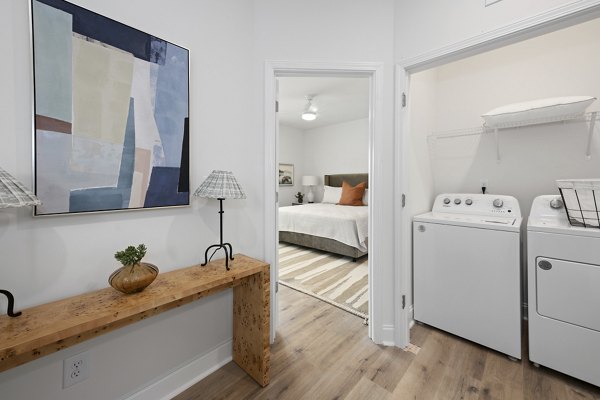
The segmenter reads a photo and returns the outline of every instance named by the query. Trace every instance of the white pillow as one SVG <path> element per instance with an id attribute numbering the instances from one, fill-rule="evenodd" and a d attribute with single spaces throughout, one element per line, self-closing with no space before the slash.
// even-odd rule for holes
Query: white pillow
<path id="1" fill-rule="evenodd" d="M 574 118 L 585 111 L 597 98 L 590 96 L 569 96 L 567 97 L 560 97 L 540 99 L 526 102 L 516 103 L 496 108 L 482 115 L 486 125 L 490 127 L 498 127 L 515 125 L 520 124 L 525 125 L 543 121 L 545 119 L 549 119 L 561 117 L 569 117 Z"/>
<path id="2" fill-rule="evenodd" d="M 365 189 L 364 194 L 362 200 L 362 201 L 365 206 L 368 205 L 368 189 Z"/>
<path id="3" fill-rule="evenodd" d="M 335 204 L 339 203 L 342 193 L 342 188 L 340 187 L 334 187 L 324 185 L 324 193 L 322 201 L 322 203 L 328 203 Z"/>

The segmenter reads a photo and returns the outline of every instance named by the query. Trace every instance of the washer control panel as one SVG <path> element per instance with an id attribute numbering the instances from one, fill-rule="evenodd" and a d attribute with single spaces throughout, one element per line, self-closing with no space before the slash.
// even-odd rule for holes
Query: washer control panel
<path id="1" fill-rule="evenodd" d="M 476 215 L 520 218 L 521 216 L 519 205 L 517 199 L 511 196 L 488 194 L 456 194 L 451 193 L 447 194 L 442 194 L 438 195 L 434 203 L 432 212 L 443 213 L 470 214 Z"/>

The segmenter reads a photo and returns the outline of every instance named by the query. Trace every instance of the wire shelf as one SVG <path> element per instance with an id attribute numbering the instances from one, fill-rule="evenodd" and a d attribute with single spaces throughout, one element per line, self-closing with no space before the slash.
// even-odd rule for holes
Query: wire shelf
<path id="1" fill-rule="evenodd" d="M 427 136 L 427 140 L 430 144 L 440 140 L 491 134 L 495 134 L 497 160 L 500 161 L 499 140 L 499 131 L 507 129 L 516 129 L 524 127 L 529 127 L 537 125 L 563 123 L 563 124 L 574 123 L 588 123 L 588 137 L 586 153 L 585 154 L 587 159 L 591 159 L 591 146 L 595 125 L 600 117 L 599 112 L 595 111 L 594 112 L 560 115 L 536 119 L 524 120 L 512 123 L 507 123 L 495 126 L 488 126 L 484 125 L 476 127 L 434 132 Z"/>

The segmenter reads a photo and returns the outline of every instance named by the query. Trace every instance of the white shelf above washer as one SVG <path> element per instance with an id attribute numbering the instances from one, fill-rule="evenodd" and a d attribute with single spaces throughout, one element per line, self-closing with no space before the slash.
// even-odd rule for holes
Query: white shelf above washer
<path id="1" fill-rule="evenodd" d="M 499 136 L 499 131 L 507 129 L 516 129 L 545 124 L 553 124 L 562 123 L 562 124 L 588 122 L 588 137 L 585 155 L 587 160 L 591 159 L 591 146 L 596 122 L 600 117 L 599 112 L 595 111 L 593 112 L 553 116 L 541 119 L 520 121 L 517 123 L 509 123 L 491 127 L 484 125 L 476 127 L 445 131 L 434 132 L 426 138 L 430 144 L 436 141 L 456 138 L 489 134 L 493 134 L 495 137 L 497 161 L 500 161 Z"/>

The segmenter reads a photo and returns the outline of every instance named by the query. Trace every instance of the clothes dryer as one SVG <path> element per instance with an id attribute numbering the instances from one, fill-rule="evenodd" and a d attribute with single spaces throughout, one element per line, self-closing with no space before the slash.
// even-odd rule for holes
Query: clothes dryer
<path id="1" fill-rule="evenodd" d="M 560 195 L 538 196 L 533 202 L 527 228 L 529 359 L 534 363 L 548 367 L 596 385 L 600 387 L 600 229 L 594 228 L 573 227 L 569 223 Z"/>

